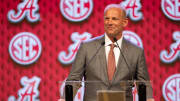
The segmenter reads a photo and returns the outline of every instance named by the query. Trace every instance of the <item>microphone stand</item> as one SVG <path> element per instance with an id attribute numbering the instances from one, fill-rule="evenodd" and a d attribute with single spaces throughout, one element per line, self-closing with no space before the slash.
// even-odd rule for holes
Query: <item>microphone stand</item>
<path id="1" fill-rule="evenodd" d="M 119 46 L 119 45 L 116 38 L 114 37 L 113 39 L 114 41 L 117 45 L 120 51 L 121 55 L 123 58 L 126 64 L 131 75 L 132 82 L 134 83 L 134 79 L 130 68 L 124 55 L 120 47 Z M 134 87 L 134 84 L 130 85 L 133 87 Z"/>
<path id="2" fill-rule="evenodd" d="M 146 101 L 146 85 L 144 83 L 140 83 L 138 86 L 138 89 L 139 101 Z M 117 45 L 119 49 L 122 56 L 123 57 L 126 64 L 131 75 L 132 80 L 133 84 L 130 86 L 132 87 L 136 86 L 134 84 L 134 79 L 130 68 L 123 53 L 120 47 L 119 46 L 119 45 L 116 38 L 114 37 L 113 39 Z"/>
<path id="3" fill-rule="evenodd" d="M 69 84 L 67 85 L 65 85 L 65 101 L 73 101 L 73 86 Z M 83 66 L 84 67 L 84 71 L 83 69 L 84 72 L 84 76 L 85 74 L 85 67 L 89 65 L 90 63 L 94 58 L 102 47 L 105 43 L 104 40 L 101 44 L 101 45 L 96 52 L 91 58 L 88 62 L 87 65 Z"/>

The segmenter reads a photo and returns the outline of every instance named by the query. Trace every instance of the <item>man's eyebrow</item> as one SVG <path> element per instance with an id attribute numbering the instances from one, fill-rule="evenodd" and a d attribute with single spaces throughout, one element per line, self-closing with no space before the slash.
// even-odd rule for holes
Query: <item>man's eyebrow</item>
<path id="1" fill-rule="evenodd" d="M 112 17 L 112 19 L 120 19 L 117 17 Z"/>

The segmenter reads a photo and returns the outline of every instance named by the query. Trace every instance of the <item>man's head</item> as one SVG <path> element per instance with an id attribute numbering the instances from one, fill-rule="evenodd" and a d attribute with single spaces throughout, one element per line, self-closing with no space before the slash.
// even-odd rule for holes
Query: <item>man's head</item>
<path id="1" fill-rule="evenodd" d="M 123 29 L 124 29 L 124 26 L 125 28 L 128 22 L 127 18 L 126 17 L 126 13 L 124 9 L 120 5 L 114 4 L 110 4 L 112 5 L 109 5 L 105 8 L 104 13 L 104 27 L 105 31 L 108 36 L 108 37 L 113 39 L 113 37 L 116 37 L 117 39 L 121 38 Z"/>

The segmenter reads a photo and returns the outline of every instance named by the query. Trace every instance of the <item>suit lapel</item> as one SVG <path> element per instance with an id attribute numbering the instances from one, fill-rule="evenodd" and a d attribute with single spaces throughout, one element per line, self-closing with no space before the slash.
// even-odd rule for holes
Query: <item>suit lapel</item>
<path id="1" fill-rule="evenodd" d="M 126 59 L 126 57 L 128 54 L 127 55 L 128 51 L 128 47 L 127 42 L 123 37 L 122 44 L 122 48 L 121 46 L 122 53 L 120 53 L 120 56 L 118 62 L 118 66 L 117 64 L 118 68 L 121 64 L 123 59 L 122 52 L 125 57 Z"/>
<path id="2" fill-rule="evenodd" d="M 103 77 L 102 78 L 105 84 L 109 85 L 109 83 L 107 71 L 107 64 L 105 50 L 105 46 L 102 46 L 102 47 L 99 52 L 99 57 L 98 57 L 100 61 L 100 68 L 102 68 L 101 74 L 102 73 L 103 73 Z M 96 45 L 97 47 L 101 47 L 100 46 L 104 41 L 105 43 L 105 37 L 103 36 Z"/>
<path id="3" fill-rule="evenodd" d="M 100 68 L 102 68 L 103 77 L 102 78 L 105 84 L 110 85 L 111 83 L 109 82 L 107 68 L 107 64 L 105 50 L 105 46 L 102 46 L 102 47 L 99 52 L 99 56 L 98 56 L 100 63 Z M 122 61 L 124 61 L 123 57 L 122 56 L 122 52 L 125 57 L 127 60 L 128 52 L 128 44 L 127 42 L 123 37 L 121 49 L 122 51 L 121 56 L 120 54 L 117 66 L 115 73 L 113 77 L 112 84 L 115 80 L 117 75 L 124 75 L 122 74 L 124 73 L 118 74 L 119 72 L 120 71 L 124 69 L 122 67 L 121 69 Z M 104 36 L 96 43 L 96 47 L 100 47 L 101 43 L 104 42 L 105 42 L 105 38 Z"/>
<path id="4" fill-rule="evenodd" d="M 123 52 L 124 57 L 127 59 L 128 53 L 127 55 L 128 51 L 128 47 L 127 42 L 123 37 L 122 43 L 122 46 L 121 47 L 122 53 L 120 53 L 120 54 L 117 66 L 115 73 L 113 77 L 113 81 L 111 82 L 114 82 L 116 78 L 117 75 L 123 75 L 123 71 L 121 74 L 118 74 L 120 70 L 124 69 L 120 66 L 122 65 L 122 61 L 125 61 L 124 60 L 124 59 L 122 55 Z M 124 63 L 125 62 L 123 62 L 123 63 Z"/>

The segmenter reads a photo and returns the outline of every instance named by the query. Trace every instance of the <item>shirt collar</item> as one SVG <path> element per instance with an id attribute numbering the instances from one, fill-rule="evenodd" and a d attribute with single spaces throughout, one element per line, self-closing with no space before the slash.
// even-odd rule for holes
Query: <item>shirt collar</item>
<path id="1" fill-rule="evenodd" d="M 105 34 L 105 46 L 107 46 L 111 44 L 112 44 L 112 42 L 109 37 L 108 37 L 106 33 Z M 121 46 L 123 37 L 123 34 L 122 37 L 118 40 L 117 41 L 117 42 L 121 48 Z M 116 43 L 113 44 L 118 45 Z"/>

